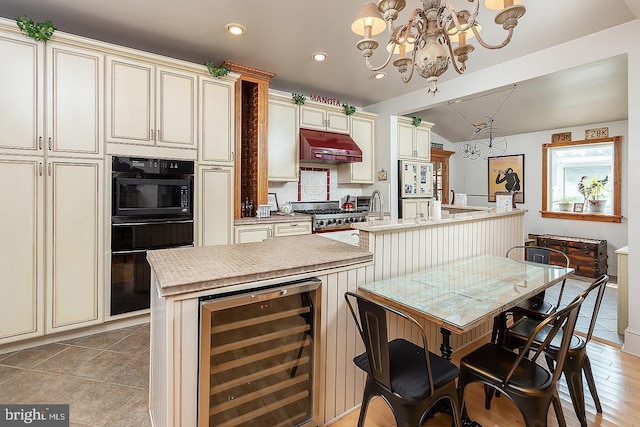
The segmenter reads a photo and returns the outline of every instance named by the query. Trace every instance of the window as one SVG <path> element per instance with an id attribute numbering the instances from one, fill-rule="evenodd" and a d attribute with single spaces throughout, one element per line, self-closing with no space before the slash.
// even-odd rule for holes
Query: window
<path id="1" fill-rule="evenodd" d="M 542 217 L 609 222 L 621 222 L 621 202 L 620 198 L 621 178 L 621 145 L 622 137 L 617 137 L 576 141 L 566 141 L 547 144 L 543 144 L 542 153 L 543 164 Z"/>

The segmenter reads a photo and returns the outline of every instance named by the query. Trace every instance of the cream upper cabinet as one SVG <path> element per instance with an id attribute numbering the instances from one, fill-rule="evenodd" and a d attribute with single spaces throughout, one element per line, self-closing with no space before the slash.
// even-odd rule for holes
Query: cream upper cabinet
<path id="1" fill-rule="evenodd" d="M 47 74 L 47 133 L 45 143 L 48 155 L 71 157 L 77 156 L 102 158 L 103 154 L 103 131 L 104 55 L 97 52 L 48 41 L 46 62 Z"/>
<path id="2" fill-rule="evenodd" d="M 107 142 L 196 149 L 197 129 L 197 75 L 181 70 L 157 66 L 153 64 L 115 56 L 107 56 L 106 97 L 106 136 Z"/>
<path id="3" fill-rule="evenodd" d="M 414 126 L 411 119 L 403 117 L 398 117 L 397 149 L 399 158 L 404 158 L 430 161 L 430 140 L 432 123 L 422 122 L 418 127 Z"/>
<path id="4" fill-rule="evenodd" d="M 47 314 L 46 329 L 47 333 L 76 328 L 102 322 L 103 286 L 103 244 L 105 207 L 104 202 L 104 176 L 102 160 L 82 159 L 51 159 L 46 166 L 46 186 L 47 248 L 46 252 L 47 268 Z"/>
<path id="5" fill-rule="evenodd" d="M 43 164 L 42 159 L 37 157 L 6 156 L 0 158 L 0 182 L 6 183 L 0 187 L 0 198 L 6 202 L 0 205 L 0 270 L 2 274 L 0 287 L 0 344 L 35 337 L 44 334 L 44 180 L 42 174 Z"/>
<path id="6" fill-rule="evenodd" d="M 197 158 L 202 162 L 227 164 L 232 165 L 234 160 L 234 118 L 235 114 L 234 107 L 234 82 L 211 78 L 199 77 L 199 139 L 200 145 Z"/>
<path id="7" fill-rule="evenodd" d="M 40 45 L 33 45 L 26 36 L 16 37 L 10 34 L 0 34 L 0 57 L 12 59 L 7 65 L 0 68 L 0 132 L 3 136 L 0 142 L 0 153 L 11 154 L 43 154 L 70 157 L 79 156 L 100 158 L 103 154 L 102 124 L 103 120 L 104 56 L 98 52 L 51 41 L 46 44 L 46 51 Z M 43 86 L 47 89 L 45 106 Z"/>
<path id="8" fill-rule="evenodd" d="M 349 118 L 340 107 L 324 106 L 319 103 L 313 103 L 313 105 L 305 104 L 300 106 L 300 127 L 304 128 L 322 130 L 341 133 L 350 133 L 350 122 Z"/>
<path id="9" fill-rule="evenodd" d="M 374 184 L 375 162 L 375 154 L 374 150 L 375 144 L 375 115 L 360 112 L 356 112 L 351 117 L 351 136 L 362 152 L 362 162 L 349 163 L 345 163 L 338 165 L 338 182 L 343 183 L 366 184 Z"/>
<path id="10" fill-rule="evenodd" d="M 23 154 L 41 153 L 44 135 L 44 44 L 36 42 L 25 36 L 6 33 L 0 33 L 0 56 L 2 64 L 0 68 L 0 136 L 0 153 Z"/>
<path id="11" fill-rule="evenodd" d="M 234 241 L 233 230 L 233 183 L 234 171 L 233 167 L 202 165 L 197 168 L 196 211 L 196 244 L 200 246 L 206 246 L 230 244 Z"/>
<path id="12" fill-rule="evenodd" d="M 268 177 L 269 181 L 286 181 L 297 182 L 299 169 L 299 137 L 298 114 L 298 106 L 288 98 L 272 94 L 269 98 L 268 139 Z"/>

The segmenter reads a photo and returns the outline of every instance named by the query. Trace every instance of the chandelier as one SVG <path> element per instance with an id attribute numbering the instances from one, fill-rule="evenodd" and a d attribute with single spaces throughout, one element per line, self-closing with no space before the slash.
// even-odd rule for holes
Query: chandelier
<path id="1" fill-rule="evenodd" d="M 507 36 L 502 43 L 495 45 L 488 44 L 480 36 L 481 27 L 477 21 L 480 0 L 468 0 L 472 5 L 471 11 L 467 10 L 456 11 L 450 3 L 439 0 L 422 0 L 422 8 L 415 9 L 411 14 L 407 23 L 397 27 L 393 23 L 406 5 L 406 0 L 380 0 L 376 3 L 365 3 L 351 28 L 353 32 L 365 37 L 356 44 L 365 59 L 366 66 L 372 71 L 379 71 L 388 65 L 395 54 L 399 56 L 393 60 L 393 65 L 397 67 L 404 83 L 410 82 L 415 68 L 419 75 L 427 80 L 427 92 L 437 93 L 437 79 L 448 69 L 450 58 L 455 70 L 461 75 L 465 70 L 468 55 L 474 50 L 474 46 L 467 43 L 467 39 L 476 37 L 481 46 L 488 49 L 500 49 L 509 43 L 519 18 L 525 14 L 525 7 L 517 4 L 522 0 L 485 0 L 485 6 L 490 9 L 499 10 L 495 18 L 495 23 L 501 25 L 507 32 Z M 381 66 L 374 67 L 369 60 L 380 43 L 371 37 L 384 31 L 387 22 L 389 26 L 389 38 L 386 49 L 389 53 L 386 60 Z M 457 42 L 457 48 L 452 46 Z"/>

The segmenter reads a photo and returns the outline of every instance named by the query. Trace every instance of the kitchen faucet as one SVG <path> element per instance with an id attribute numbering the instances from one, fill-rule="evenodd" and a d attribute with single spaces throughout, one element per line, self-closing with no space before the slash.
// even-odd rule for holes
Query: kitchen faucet
<path id="1" fill-rule="evenodd" d="M 375 201 L 376 196 L 378 197 L 379 201 L 379 219 L 381 220 L 385 219 L 384 218 L 383 199 L 381 193 L 378 189 L 377 189 L 373 191 L 373 192 L 370 199 L 369 211 L 372 212 L 375 205 L 374 203 Z"/>

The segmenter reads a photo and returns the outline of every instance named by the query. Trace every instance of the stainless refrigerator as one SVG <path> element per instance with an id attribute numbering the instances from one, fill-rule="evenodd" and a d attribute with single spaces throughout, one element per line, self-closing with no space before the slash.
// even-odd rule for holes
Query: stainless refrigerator
<path id="1" fill-rule="evenodd" d="M 398 206 L 399 218 L 410 219 L 421 217 L 428 218 L 429 214 L 429 206 L 432 199 L 433 201 L 433 164 L 428 162 L 409 160 L 399 160 L 398 163 Z"/>

